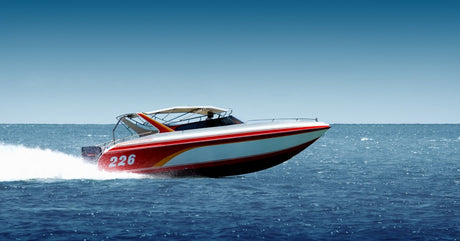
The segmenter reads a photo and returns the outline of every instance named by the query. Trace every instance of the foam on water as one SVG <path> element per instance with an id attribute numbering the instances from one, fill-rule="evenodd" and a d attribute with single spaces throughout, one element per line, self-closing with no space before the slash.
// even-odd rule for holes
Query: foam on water
<path id="1" fill-rule="evenodd" d="M 362 141 L 371 141 L 374 139 L 366 137 L 362 137 L 361 140 Z"/>
<path id="2" fill-rule="evenodd" d="M 110 179 L 141 178 L 145 176 L 128 173 L 110 173 L 97 170 L 97 165 L 86 162 L 81 158 L 56 151 L 48 149 L 34 148 L 30 148 L 19 145 L 0 144 L 0 181 L 12 181 L 38 179 L 95 179 L 99 180 Z"/>

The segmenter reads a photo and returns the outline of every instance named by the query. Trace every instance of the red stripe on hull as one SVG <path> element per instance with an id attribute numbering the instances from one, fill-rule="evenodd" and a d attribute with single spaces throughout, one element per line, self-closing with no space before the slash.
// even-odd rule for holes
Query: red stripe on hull
<path id="1" fill-rule="evenodd" d="M 192 176 L 220 177 L 225 176 L 236 175 L 254 172 L 266 169 L 287 161 L 295 155 L 302 151 L 318 139 L 316 139 L 298 146 L 287 149 L 281 151 L 243 158 L 224 160 L 215 162 L 203 163 L 191 165 L 186 165 L 174 167 L 160 168 L 156 168 L 139 171 L 132 171 L 135 173 L 159 175 L 177 177 Z"/>

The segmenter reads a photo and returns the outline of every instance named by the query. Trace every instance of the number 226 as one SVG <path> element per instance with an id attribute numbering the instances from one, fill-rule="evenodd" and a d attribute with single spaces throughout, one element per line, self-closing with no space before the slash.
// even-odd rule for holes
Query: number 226
<path id="1" fill-rule="evenodd" d="M 132 154 L 128 157 L 125 155 L 120 156 L 119 158 L 116 156 L 111 157 L 109 167 L 124 166 L 127 164 L 129 165 L 133 165 L 134 164 L 136 155 L 134 154 Z"/>

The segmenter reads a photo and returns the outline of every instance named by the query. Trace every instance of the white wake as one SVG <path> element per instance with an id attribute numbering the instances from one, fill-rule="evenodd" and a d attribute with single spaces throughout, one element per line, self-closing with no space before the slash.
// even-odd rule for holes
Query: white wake
<path id="1" fill-rule="evenodd" d="M 112 179 L 139 178 L 143 178 L 144 176 L 135 174 L 125 173 L 111 173 L 99 171 L 96 164 L 89 163 L 78 157 L 70 155 L 60 152 L 47 149 L 34 148 L 30 148 L 19 145 L 0 144 L 0 181 L 12 181 L 38 179 L 95 179 L 99 180 Z"/>

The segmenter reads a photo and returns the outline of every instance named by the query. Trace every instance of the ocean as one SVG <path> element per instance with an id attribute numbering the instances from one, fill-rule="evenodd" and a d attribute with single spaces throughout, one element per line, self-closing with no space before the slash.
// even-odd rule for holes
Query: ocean
<path id="1" fill-rule="evenodd" d="M 321 138 L 307 149 L 283 164 L 256 173 L 220 178 L 163 178 L 130 174 L 105 173 L 98 171 L 97 167 L 80 159 L 80 146 L 103 143 L 111 138 L 112 125 L 1 124 L 0 132 L 0 240 L 460 240 L 460 125 L 388 124 L 382 125 L 336 124 Z"/>

